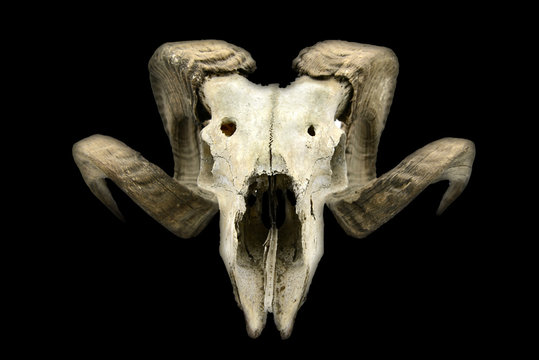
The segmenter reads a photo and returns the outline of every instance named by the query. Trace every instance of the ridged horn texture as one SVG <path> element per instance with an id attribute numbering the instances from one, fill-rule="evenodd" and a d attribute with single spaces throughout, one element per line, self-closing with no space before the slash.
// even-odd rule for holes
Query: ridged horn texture
<path id="1" fill-rule="evenodd" d="M 73 155 L 76 162 L 86 183 L 95 196 L 100 200 L 118 217 L 123 218 L 106 184 L 105 178 L 110 179 L 147 213 L 173 233 L 180 237 L 187 238 L 197 235 L 207 224 L 218 210 L 217 204 L 213 201 L 200 196 L 184 185 L 171 178 L 160 168 L 144 159 L 140 154 L 121 142 L 111 137 L 100 135 L 94 135 L 77 142 L 73 148 Z"/>
<path id="2" fill-rule="evenodd" d="M 255 62 L 245 50 L 222 41 L 213 40 L 166 43 L 157 49 L 148 64 L 152 89 L 164 126 L 172 147 L 174 162 L 174 177 L 170 177 L 158 167 L 150 163 L 122 142 L 106 136 L 96 135 L 77 142 L 73 148 L 73 155 L 84 179 L 94 194 L 118 217 L 122 216 L 106 185 L 105 178 L 109 178 L 151 216 L 179 237 L 188 238 L 197 235 L 218 211 L 217 201 L 214 196 L 198 188 L 197 179 L 200 168 L 199 131 L 201 127 L 196 110 L 198 102 L 198 90 L 208 76 L 238 73 L 246 73 L 254 70 Z"/>
<path id="3" fill-rule="evenodd" d="M 393 169 L 380 177 L 362 186 L 354 186 L 333 196 L 328 205 L 335 215 L 338 222 L 348 235 L 359 238 L 363 238 L 377 229 L 403 209 L 407 205 L 429 185 L 442 180 L 449 180 L 449 185 L 438 208 L 438 214 L 442 213 L 462 192 L 468 183 L 474 158 L 475 148 L 472 142 L 464 139 L 444 138 L 427 145 L 410 155 Z"/>
<path id="4" fill-rule="evenodd" d="M 346 162 L 349 185 L 346 190 L 332 195 L 327 199 L 327 204 L 344 230 L 351 236 L 359 238 L 365 237 L 386 222 L 400 211 L 428 185 L 443 180 L 449 180 L 450 185 L 443 197 L 438 210 L 439 215 L 457 198 L 467 185 L 470 176 L 475 153 L 475 146 L 471 141 L 463 139 L 447 138 L 436 141 L 410 155 L 391 171 L 378 178 L 376 174 L 376 161 L 379 142 L 389 111 L 395 89 L 398 70 L 398 59 L 390 49 L 377 46 L 339 41 L 324 41 L 302 50 L 293 63 L 298 72 L 316 78 L 322 78 L 332 76 L 348 83 L 350 88 L 348 111 L 341 114 L 347 138 L 346 147 Z"/>

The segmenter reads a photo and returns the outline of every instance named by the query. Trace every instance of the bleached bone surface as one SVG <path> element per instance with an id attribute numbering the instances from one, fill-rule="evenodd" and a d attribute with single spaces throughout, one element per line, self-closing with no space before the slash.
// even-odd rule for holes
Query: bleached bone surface
<path id="1" fill-rule="evenodd" d="M 199 178 L 199 186 L 217 196 L 221 215 L 221 252 L 236 291 L 237 299 L 245 314 L 250 335 L 257 336 L 264 327 L 267 312 L 273 312 L 277 327 L 285 337 L 289 336 L 297 311 L 305 296 L 317 265 L 323 252 L 323 208 L 328 194 L 344 189 L 346 185 L 346 171 L 343 154 L 344 132 L 335 125 L 335 114 L 345 92 L 344 85 L 333 79 L 319 81 L 303 76 L 286 88 L 255 85 L 238 74 L 224 77 L 216 77 L 206 82 L 202 89 L 207 106 L 211 109 L 212 120 L 201 132 L 206 166 Z M 223 130 L 231 126 L 236 129 L 232 135 Z M 269 197 L 265 205 L 264 196 Z"/>
<path id="2" fill-rule="evenodd" d="M 366 236 L 394 216 L 428 185 L 441 180 L 449 180 L 449 187 L 442 199 L 438 212 L 443 212 L 463 191 L 469 179 L 475 152 L 474 144 L 466 139 L 444 138 L 427 145 L 406 158 L 392 170 L 377 178 L 375 169 L 377 150 L 394 92 L 398 68 L 397 57 L 388 48 L 342 41 L 324 41 L 301 51 L 292 64 L 300 76 L 286 88 L 253 84 L 242 76 L 255 70 L 254 61 L 245 50 L 222 41 L 206 40 L 163 44 L 155 53 L 149 63 L 151 85 L 173 152 L 175 168 L 171 177 L 123 143 L 107 136 L 94 135 L 80 141 L 73 146 L 73 155 L 84 179 L 94 194 L 120 218 L 120 212 L 106 185 L 105 178 L 111 179 L 151 216 L 176 235 L 186 238 L 197 235 L 219 210 L 220 214 L 220 252 L 230 277 L 237 302 L 245 314 L 248 334 L 256 338 L 264 328 L 268 312 L 272 314 L 283 339 L 290 336 L 297 312 L 304 300 L 323 252 L 323 208 L 326 203 L 348 235 L 360 238 Z M 211 119 L 201 118 L 205 108 Z"/>

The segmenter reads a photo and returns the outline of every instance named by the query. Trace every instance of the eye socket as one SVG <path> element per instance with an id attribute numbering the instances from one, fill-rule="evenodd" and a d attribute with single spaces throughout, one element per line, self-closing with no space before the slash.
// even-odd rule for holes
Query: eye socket
<path id="1" fill-rule="evenodd" d="M 223 134 L 228 137 L 232 136 L 235 133 L 236 129 L 236 125 L 235 121 L 231 118 L 223 118 L 221 124 L 220 128 Z"/>
<path id="2" fill-rule="evenodd" d="M 314 136 L 316 135 L 314 126 L 312 125 L 310 125 L 308 129 L 307 130 L 307 131 L 310 136 Z"/>

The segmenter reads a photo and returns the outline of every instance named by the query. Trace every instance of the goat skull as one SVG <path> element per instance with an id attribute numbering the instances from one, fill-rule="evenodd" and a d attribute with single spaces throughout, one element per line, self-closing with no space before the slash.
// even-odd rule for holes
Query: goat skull
<path id="1" fill-rule="evenodd" d="M 95 135 L 77 142 L 73 148 L 74 158 L 86 182 L 94 194 L 117 216 L 121 214 L 106 185 L 105 178 L 111 179 L 151 216 L 181 238 L 196 236 L 219 210 L 220 214 L 220 252 L 231 279 L 237 302 L 245 315 L 248 334 L 256 338 L 265 326 L 267 313 L 271 311 L 283 339 L 290 336 L 297 311 L 305 298 L 318 263 L 323 253 L 323 208 L 326 203 L 348 235 L 360 238 L 366 236 L 394 216 L 428 185 L 441 180 L 450 180 L 450 185 L 443 197 L 438 211 L 442 212 L 464 189 L 470 176 L 475 152 L 473 143 L 465 139 L 445 138 L 427 145 L 403 160 L 396 168 L 377 178 L 375 168 L 377 148 L 393 96 L 398 68 L 397 59 L 391 50 L 382 47 L 339 41 L 325 41 L 303 50 L 292 63 L 301 76 L 286 88 L 253 84 L 241 75 L 254 71 L 254 61 L 245 50 L 222 41 L 208 40 L 163 44 L 149 61 L 151 85 L 173 152 L 175 167 L 172 178 L 124 144 L 107 136 Z M 211 114 L 209 120 L 202 114 Z"/>

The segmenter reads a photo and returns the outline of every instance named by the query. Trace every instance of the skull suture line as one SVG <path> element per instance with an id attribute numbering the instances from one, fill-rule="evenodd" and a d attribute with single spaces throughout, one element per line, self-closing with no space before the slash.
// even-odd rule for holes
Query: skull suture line
<path id="1" fill-rule="evenodd" d="M 326 203 L 349 236 L 360 238 L 366 236 L 394 216 L 428 185 L 441 180 L 450 180 L 437 212 L 441 212 L 464 191 L 470 175 L 475 152 L 473 143 L 465 139 L 446 138 L 430 143 L 406 158 L 392 170 L 377 178 L 375 168 L 377 148 L 393 96 L 399 64 L 392 51 L 383 47 L 339 41 L 326 41 L 302 50 L 292 64 L 301 76 L 286 88 L 253 84 L 242 76 L 255 70 L 255 63 L 245 50 L 222 41 L 206 40 L 163 44 L 149 61 L 150 79 L 157 105 L 173 150 L 175 169 L 172 178 L 119 140 L 97 134 L 80 141 L 73 146 L 73 155 L 84 179 L 94 194 L 117 216 L 122 216 L 104 180 L 108 177 L 150 215 L 173 233 L 184 239 L 197 235 L 220 210 L 220 252 L 231 279 L 237 302 L 245 314 L 248 334 L 256 338 L 265 326 L 267 313 L 271 312 L 283 339 L 290 336 L 297 311 L 304 300 L 323 250 L 323 208 Z"/>

